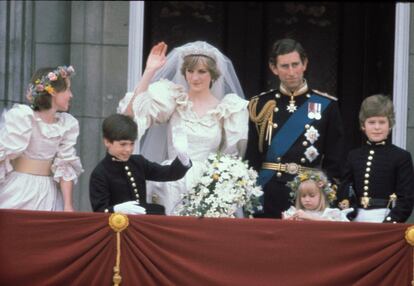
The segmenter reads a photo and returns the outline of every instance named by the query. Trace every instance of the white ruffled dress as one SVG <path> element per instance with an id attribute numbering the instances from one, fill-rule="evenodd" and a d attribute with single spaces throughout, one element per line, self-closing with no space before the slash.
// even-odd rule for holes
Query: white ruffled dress
<path id="1" fill-rule="evenodd" d="M 137 96 L 133 103 L 134 118 L 138 126 L 138 138 L 142 136 L 148 128 L 155 124 L 167 122 L 167 160 L 162 164 L 169 164 L 177 155 L 172 143 L 172 128 L 180 124 L 186 131 L 188 142 L 188 153 L 193 165 L 182 180 L 170 182 L 147 182 L 147 198 L 165 206 L 167 215 L 173 215 L 175 208 L 181 200 L 181 194 L 189 191 L 194 182 L 201 174 L 201 165 L 207 158 L 210 153 L 220 152 L 228 154 L 235 154 L 243 156 L 246 148 L 248 131 L 248 112 L 247 108 L 248 102 L 235 94 L 227 94 L 215 108 L 210 110 L 204 115 L 200 117 L 192 108 L 192 103 L 189 99 L 184 87 L 167 80 L 163 79 L 150 85 L 147 91 Z M 129 91 L 119 105 L 118 112 L 125 110 L 133 94 Z"/>
<path id="2" fill-rule="evenodd" d="M 28 105 L 16 104 L 11 109 L 3 113 L 4 121 L 1 125 L 0 132 L 0 208 L 56 211 L 63 210 L 63 199 L 57 183 L 62 179 L 68 181 L 72 180 L 76 183 L 78 177 L 83 170 L 80 160 L 74 147 L 79 133 L 79 125 L 77 120 L 71 115 L 67 113 L 56 113 L 56 123 L 48 124 L 41 120 Z M 53 176 L 41 176 L 18 172 L 14 170 L 10 161 L 22 155 L 30 159 L 41 160 L 53 160 L 51 168 Z"/>

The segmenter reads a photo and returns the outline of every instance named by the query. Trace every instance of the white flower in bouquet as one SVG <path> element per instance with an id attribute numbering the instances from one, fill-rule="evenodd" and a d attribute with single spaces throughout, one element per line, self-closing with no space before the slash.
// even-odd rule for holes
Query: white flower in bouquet
<path id="1" fill-rule="evenodd" d="M 259 199 L 263 193 L 260 186 L 256 186 L 256 180 L 258 176 L 257 172 L 248 166 L 247 162 L 243 161 L 239 156 L 234 156 L 223 154 L 210 154 L 202 168 L 202 175 L 194 184 L 189 192 L 182 195 L 182 201 L 175 211 L 177 215 L 190 216 L 213 217 L 234 217 L 237 210 L 242 207 L 245 217 L 252 217 L 253 213 L 262 208 Z"/>

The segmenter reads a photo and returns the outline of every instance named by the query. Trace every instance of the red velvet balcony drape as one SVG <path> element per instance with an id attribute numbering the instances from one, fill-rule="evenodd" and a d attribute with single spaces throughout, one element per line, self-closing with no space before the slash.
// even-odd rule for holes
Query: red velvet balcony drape
<path id="1" fill-rule="evenodd" d="M 411 285 L 413 273 L 413 257 L 412 248 L 404 238 L 406 230 L 410 225 L 330 222 L 304 222 L 261 219 L 220 219 L 150 216 L 129 216 L 129 226 L 121 234 L 121 267 L 122 285 L 160 286 L 165 285 L 261 285 L 282 285 L 286 286 L 303 285 L 331 286 L 336 285 L 388 285 Z M 0 210 L 0 285 L 112 285 L 113 268 L 116 254 L 116 234 L 108 225 L 109 214 L 97 213 L 76 213 Z"/>

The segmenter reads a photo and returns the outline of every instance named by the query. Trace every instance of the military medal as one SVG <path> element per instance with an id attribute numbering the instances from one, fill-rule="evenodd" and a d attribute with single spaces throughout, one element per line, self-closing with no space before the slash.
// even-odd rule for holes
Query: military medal
<path id="1" fill-rule="evenodd" d="M 319 103 L 309 102 L 308 105 L 308 117 L 309 119 L 313 119 L 320 120 L 321 118 L 321 104 Z"/>
<path id="2" fill-rule="evenodd" d="M 289 101 L 289 105 L 287 107 L 287 111 L 291 113 L 292 113 L 297 110 L 297 106 L 295 104 L 294 96 L 291 96 L 291 100 Z"/>

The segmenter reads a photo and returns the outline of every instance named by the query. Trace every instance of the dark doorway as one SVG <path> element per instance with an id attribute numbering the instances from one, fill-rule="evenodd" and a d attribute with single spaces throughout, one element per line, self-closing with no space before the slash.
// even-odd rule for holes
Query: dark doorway
<path id="1" fill-rule="evenodd" d="M 190 41 L 204 40 L 218 47 L 232 60 L 247 98 L 278 85 L 268 68 L 268 50 L 275 40 L 285 37 L 291 37 L 301 42 L 308 54 L 309 64 L 306 77 L 311 87 L 338 97 L 346 132 L 347 150 L 359 146 L 362 138 L 358 122 L 358 112 L 362 100 L 369 95 L 376 93 L 392 94 L 393 86 L 394 37 L 395 17 L 395 3 L 385 3 L 293 2 L 232 2 L 198 1 L 185 2 L 173 1 L 150 1 L 145 3 L 145 33 L 144 49 L 146 57 L 151 46 L 158 41 L 165 41 L 171 49 Z"/>

